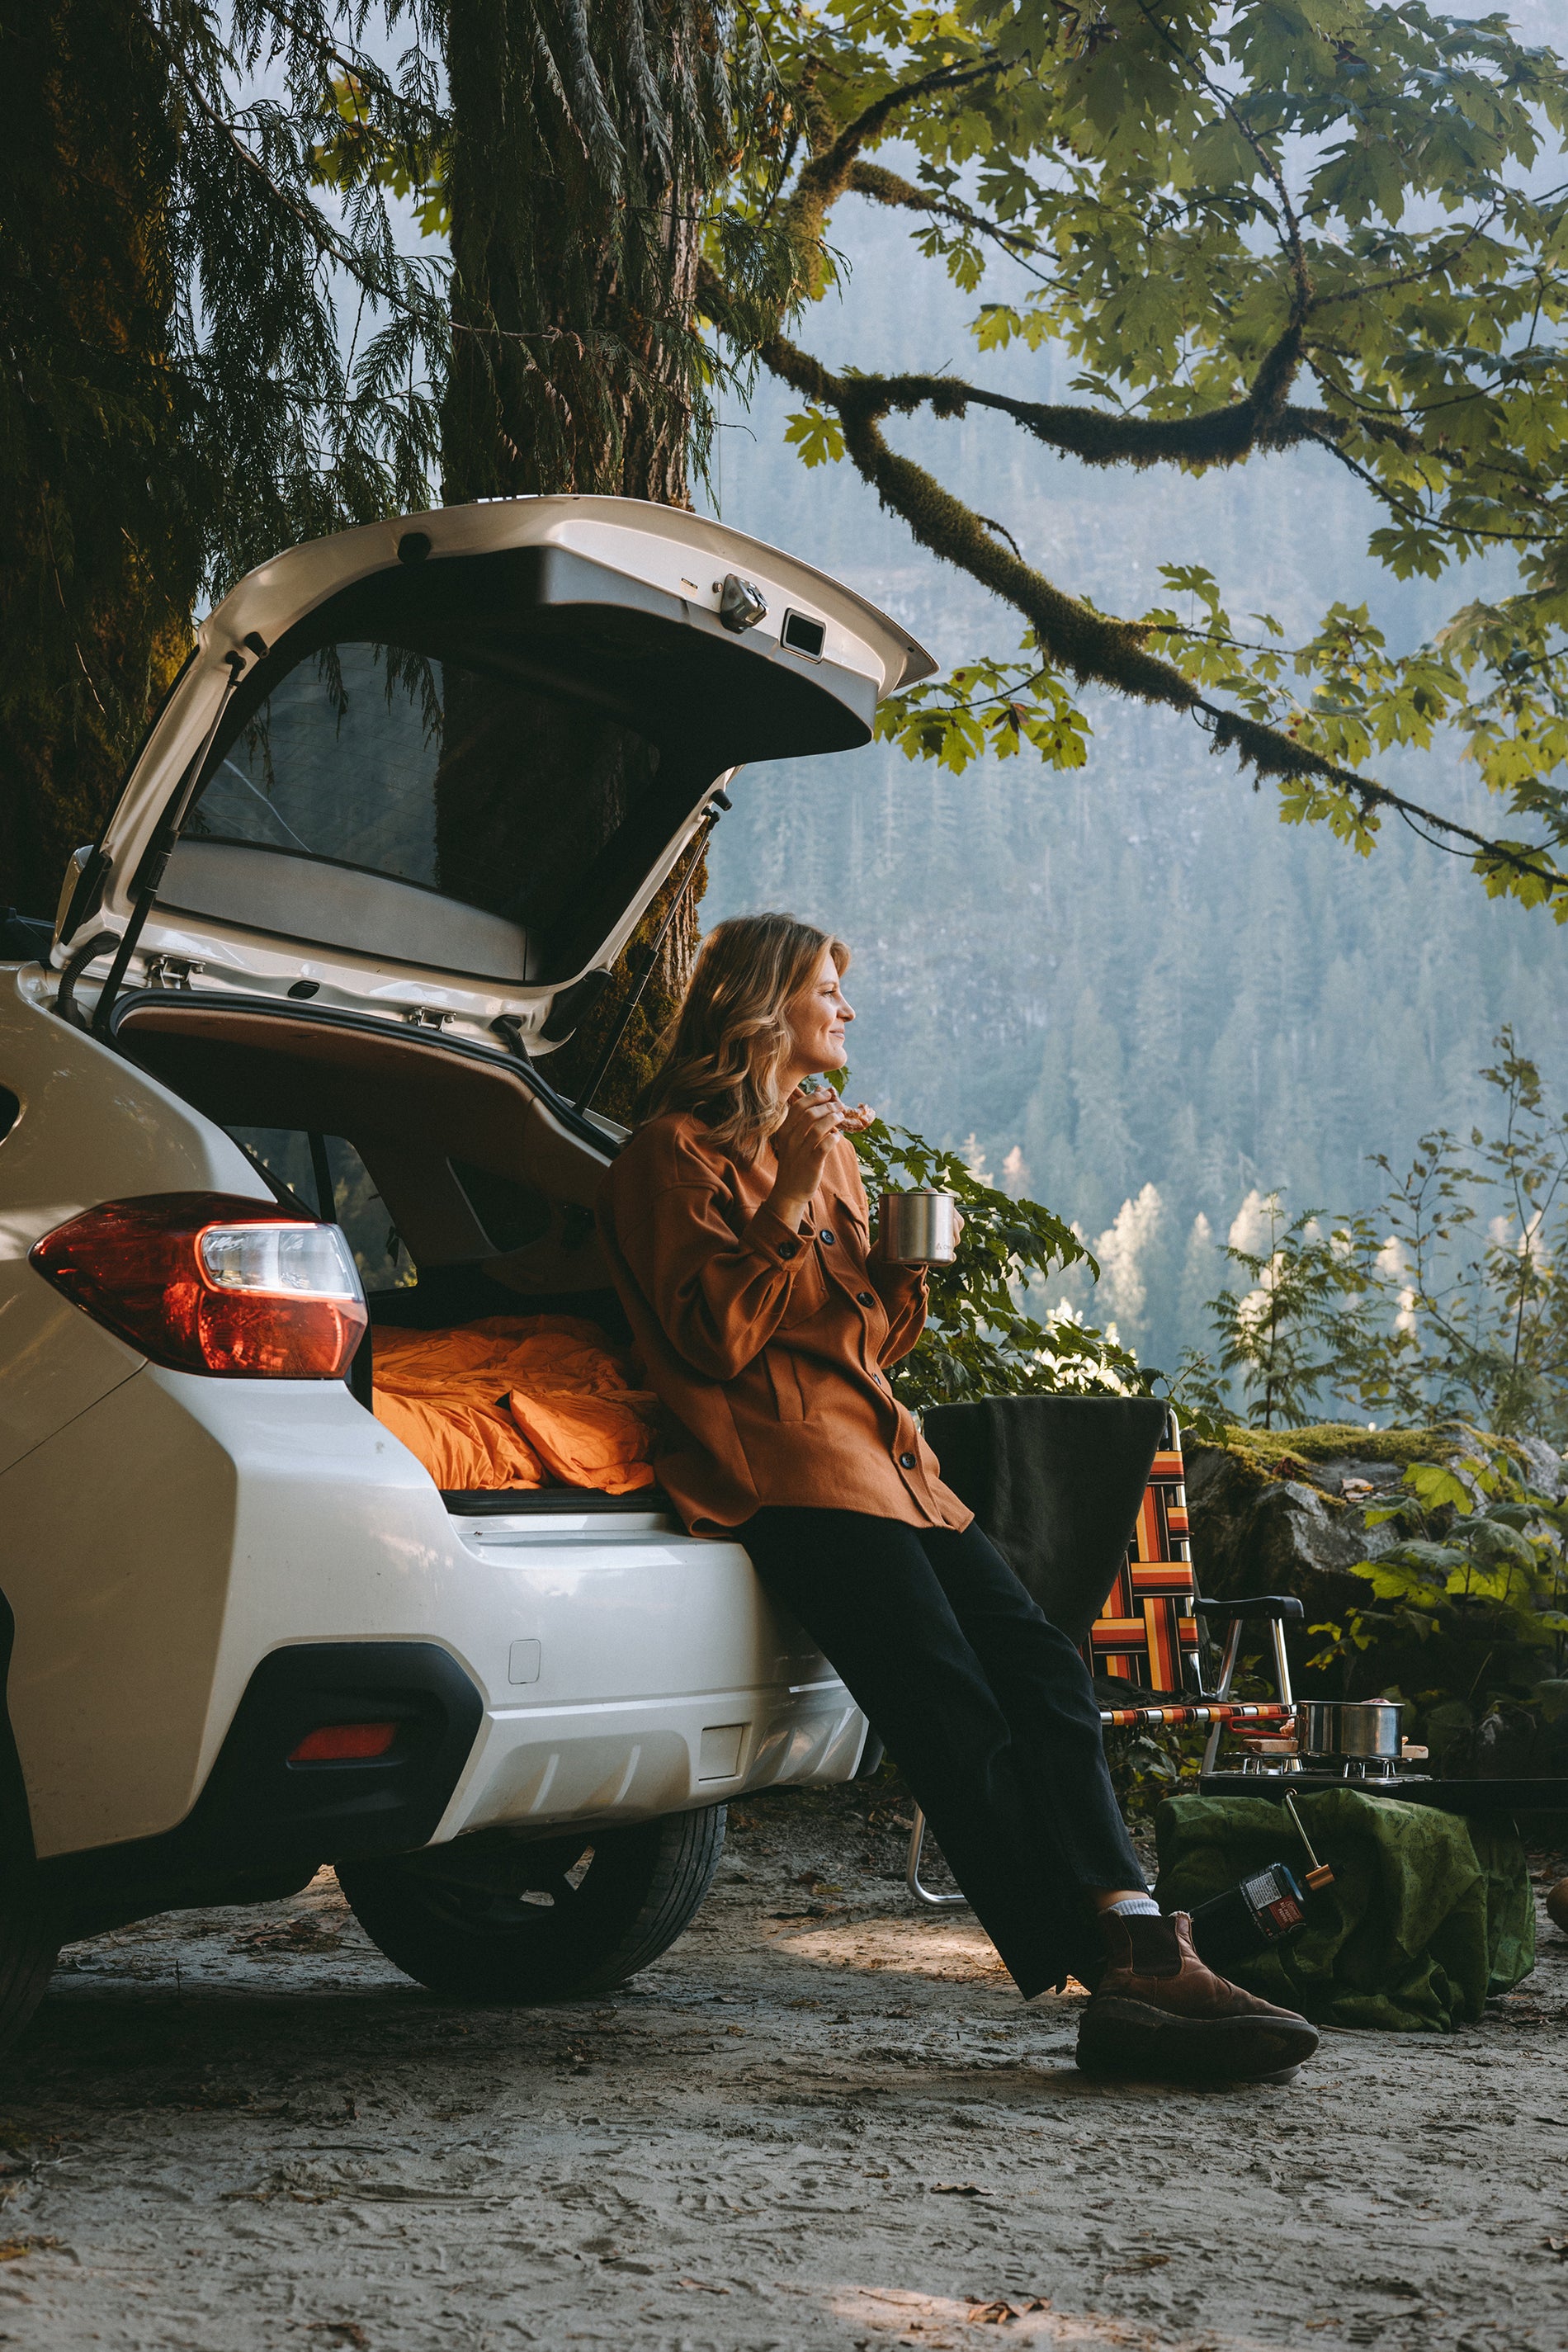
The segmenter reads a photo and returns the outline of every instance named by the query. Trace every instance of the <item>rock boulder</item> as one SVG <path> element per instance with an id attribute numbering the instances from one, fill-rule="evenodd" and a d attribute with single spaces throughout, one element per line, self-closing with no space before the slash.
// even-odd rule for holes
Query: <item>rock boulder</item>
<path id="1" fill-rule="evenodd" d="M 1392 1525 L 1368 1525 L 1369 1515 L 1396 1500 L 1405 1469 L 1417 1460 L 1455 1465 L 1473 1447 L 1473 1435 L 1463 1424 L 1447 1423 L 1426 1429 L 1377 1431 L 1331 1423 L 1278 1433 L 1235 1428 L 1224 1444 L 1190 1444 L 1186 1450 L 1186 1479 L 1194 1559 L 1201 1591 L 1219 1599 L 1282 1591 L 1302 1599 L 1307 1622 L 1342 1622 L 1348 1608 L 1368 1601 L 1368 1585 L 1350 1572 L 1356 1562 L 1377 1557 L 1401 1538 Z M 1535 1487 L 1558 1499 L 1568 1490 L 1564 1460 L 1542 1440 L 1511 1441 Z"/>

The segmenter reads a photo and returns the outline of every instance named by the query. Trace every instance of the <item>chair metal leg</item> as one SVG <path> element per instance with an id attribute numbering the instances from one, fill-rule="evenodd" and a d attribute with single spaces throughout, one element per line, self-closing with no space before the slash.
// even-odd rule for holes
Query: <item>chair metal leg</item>
<path id="1" fill-rule="evenodd" d="M 1279 1700 L 1287 1706 L 1294 1706 L 1293 1693 L 1283 1625 L 1277 1618 L 1269 1622 Z"/>
<path id="2" fill-rule="evenodd" d="M 927 1907 L 942 1908 L 962 1906 L 968 1901 L 963 1893 L 939 1894 L 931 1890 L 921 1881 L 920 1871 L 926 1834 L 926 1818 L 918 1804 L 914 1809 L 908 1854 L 906 1884 L 910 1895 Z"/>
<path id="3" fill-rule="evenodd" d="M 1234 1677 L 1238 1662 L 1243 1629 L 1243 1620 L 1233 1620 L 1229 1628 L 1219 1681 L 1211 1696 L 1215 1701 L 1227 1701 L 1231 1695 Z"/>
<path id="4" fill-rule="evenodd" d="M 1238 1663 L 1243 1627 L 1241 1620 L 1233 1620 L 1228 1630 L 1219 1680 L 1215 1689 L 1204 1696 L 1216 1701 L 1225 1701 L 1230 1697 L 1234 1675 Z M 1201 1766 L 1202 1774 L 1207 1775 L 1215 1769 L 1224 1735 L 1224 1723 L 1215 1723 L 1206 1742 Z"/>

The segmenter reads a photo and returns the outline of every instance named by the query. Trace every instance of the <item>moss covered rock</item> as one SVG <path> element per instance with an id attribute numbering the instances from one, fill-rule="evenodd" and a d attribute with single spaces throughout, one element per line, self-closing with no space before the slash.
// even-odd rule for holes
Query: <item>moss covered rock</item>
<path id="1" fill-rule="evenodd" d="M 1368 1586 L 1352 1573 L 1355 1562 L 1376 1558 L 1401 1539 L 1394 1526 L 1368 1524 L 1398 1496 L 1405 1470 L 1416 1461 L 1454 1465 L 1476 1447 L 1476 1433 L 1461 1423 L 1449 1422 L 1426 1428 L 1377 1431 L 1337 1423 L 1273 1433 L 1232 1427 L 1221 1444 L 1190 1444 L 1185 1454 L 1194 1559 L 1201 1591 L 1220 1599 L 1268 1592 L 1293 1593 L 1303 1601 L 1305 1625 L 1343 1622 L 1351 1609 L 1367 1605 Z M 1537 1489 L 1559 1496 L 1568 1488 L 1563 1459 L 1541 1440 L 1506 1441 Z M 1303 1634 L 1290 1642 L 1297 1665 L 1321 1643 Z"/>

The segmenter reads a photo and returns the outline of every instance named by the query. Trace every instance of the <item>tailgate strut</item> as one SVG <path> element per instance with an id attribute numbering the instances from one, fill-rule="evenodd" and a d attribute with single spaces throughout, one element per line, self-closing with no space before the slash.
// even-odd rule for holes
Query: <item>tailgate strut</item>
<path id="1" fill-rule="evenodd" d="M 136 870 L 132 908 L 108 974 L 100 989 L 91 1023 L 92 1033 L 107 1040 L 113 1004 L 153 904 L 170 856 L 200 782 L 236 687 L 246 671 L 247 654 L 262 658 L 269 648 L 258 633 L 251 632 L 242 645 L 224 656 L 229 673 L 209 730 L 164 814 Z"/>

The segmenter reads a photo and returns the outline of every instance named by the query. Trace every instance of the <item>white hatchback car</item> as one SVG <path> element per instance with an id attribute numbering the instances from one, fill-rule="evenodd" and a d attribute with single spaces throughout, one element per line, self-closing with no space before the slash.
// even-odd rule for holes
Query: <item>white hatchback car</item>
<path id="1" fill-rule="evenodd" d="M 861 1768 L 868 1726 L 823 1658 L 768 1606 L 739 1542 L 689 1538 L 656 1495 L 443 1491 L 368 1408 L 375 1330 L 553 1309 L 624 1328 L 596 1248 L 592 1203 L 622 1129 L 552 1088 L 548 1066 L 667 878 L 697 852 L 741 763 L 864 744 L 879 698 L 933 667 L 902 629 L 814 569 L 693 514 L 611 499 L 482 502 L 363 528 L 294 549 L 249 574 L 206 620 L 97 845 L 75 857 L 44 952 L 0 971 L 0 2036 L 30 2013 L 61 1943 L 172 1907 L 280 1898 L 331 1861 L 365 1928 L 398 1966 L 444 1993 L 526 2000 L 603 1990 L 668 1946 L 711 1880 L 729 1796 L 783 1783 L 843 1781 Z"/>

